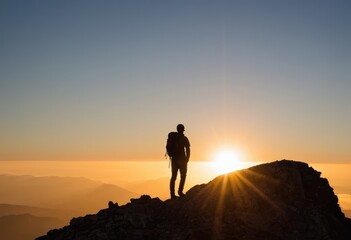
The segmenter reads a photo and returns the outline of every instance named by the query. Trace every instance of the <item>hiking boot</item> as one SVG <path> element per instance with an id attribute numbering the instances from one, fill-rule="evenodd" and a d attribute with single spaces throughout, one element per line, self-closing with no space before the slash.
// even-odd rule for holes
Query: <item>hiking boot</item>
<path id="1" fill-rule="evenodd" d="M 179 197 L 182 197 L 186 195 L 182 192 L 177 193 L 179 194 Z"/>
<path id="2" fill-rule="evenodd" d="M 171 199 L 175 199 L 179 198 L 179 197 L 175 195 L 171 195 Z"/>

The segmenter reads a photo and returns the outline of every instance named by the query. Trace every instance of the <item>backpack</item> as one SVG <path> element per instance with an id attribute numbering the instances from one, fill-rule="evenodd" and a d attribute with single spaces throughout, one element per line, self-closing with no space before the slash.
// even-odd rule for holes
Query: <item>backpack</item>
<path id="1" fill-rule="evenodd" d="M 179 140 L 179 136 L 177 132 L 170 132 L 168 135 L 167 143 L 166 148 L 166 154 L 171 158 L 172 158 L 179 153 Z"/>

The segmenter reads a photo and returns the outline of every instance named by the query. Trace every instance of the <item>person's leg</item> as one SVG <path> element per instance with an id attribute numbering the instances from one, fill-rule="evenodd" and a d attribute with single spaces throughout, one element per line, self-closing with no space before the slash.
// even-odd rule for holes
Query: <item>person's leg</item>
<path id="1" fill-rule="evenodd" d="M 177 177 L 177 173 L 179 168 L 174 160 L 173 162 L 172 160 L 171 168 L 172 174 L 170 182 L 170 192 L 171 198 L 174 198 L 175 196 L 175 182 Z"/>
<path id="2" fill-rule="evenodd" d="M 178 192 L 179 196 L 183 196 L 184 195 L 183 191 L 186 178 L 187 172 L 187 162 L 182 162 L 180 166 L 180 178 L 181 176 Z"/>

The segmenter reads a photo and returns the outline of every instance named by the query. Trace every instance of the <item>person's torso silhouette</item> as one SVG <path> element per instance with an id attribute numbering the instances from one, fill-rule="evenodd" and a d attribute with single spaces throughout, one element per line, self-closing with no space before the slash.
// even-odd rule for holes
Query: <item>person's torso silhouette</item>
<path id="1" fill-rule="evenodd" d="M 177 176 L 178 170 L 179 170 L 181 177 L 181 179 L 179 185 L 178 192 L 179 196 L 184 196 L 183 190 L 185 182 L 187 171 L 187 164 L 190 158 L 190 143 L 188 139 L 184 134 L 185 129 L 183 124 L 178 124 L 177 129 L 177 139 L 176 139 L 178 147 L 176 153 L 171 157 L 172 165 L 172 176 L 170 182 L 170 190 L 171 198 L 176 198 L 175 193 L 175 183 Z"/>

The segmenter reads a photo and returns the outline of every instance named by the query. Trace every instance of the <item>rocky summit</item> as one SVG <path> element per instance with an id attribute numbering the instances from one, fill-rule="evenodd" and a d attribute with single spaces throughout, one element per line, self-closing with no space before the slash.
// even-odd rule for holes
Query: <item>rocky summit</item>
<path id="1" fill-rule="evenodd" d="M 101 240 L 124 239 L 128 240 L 141 239 L 172 239 L 176 240 L 189 239 L 230 239 L 253 240 L 263 239 L 270 240 L 336 240 L 351 239 L 351 220 L 345 217 L 338 204 L 338 200 L 329 184 L 327 179 L 321 178 L 319 172 L 310 167 L 306 163 L 287 160 L 281 160 L 222 175 L 205 184 L 195 186 L 188 191 L 184 197 L 172 200 L 163 201 L 145 195 L 137 199 L 131 199 L 130 203 L 123 206 L 110 202 L 108 208 L 102 210 L 96 214 L 72 219 L 69 226 L 56 230 L 49 231 L 46 236 L 40 237 L 36 240 Z"/>

